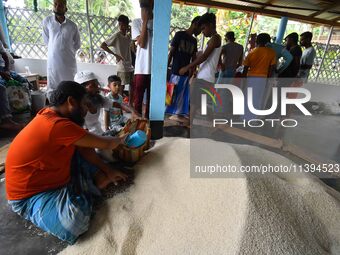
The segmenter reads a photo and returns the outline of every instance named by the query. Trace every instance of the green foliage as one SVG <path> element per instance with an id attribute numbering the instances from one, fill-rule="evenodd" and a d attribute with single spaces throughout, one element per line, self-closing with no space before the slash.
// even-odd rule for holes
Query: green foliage
<path id="1" fill-rule="evenodd" d="M 50 5 L 51 7 L 52 5 L 53 0 L 38 0 L 37 2 L 38 6 L 38 10 L 39 8 L 44 9 L 49 9 Z M 35 1 L 32 0 L 25 0 L 24 3 L 25 3 L 25 7 L 28 9 L 32 9 L 33 11 L 34 6 L 33 2 Z"/>
<path id="2" fill-rule="evenodd" d="M 233 31 L 235 34 L 236 42 L 241 43 L 239 44 L 244 45 L 245 43 L 246 36 L 249 28 L 251 18 L 249 14 L 246 13 L 227 10 L 220 10 L 222 9 L 218 10 L 216 14 L 217 20 L 217 31 L 224 39 L 224 35 L 229 31 Z"/>
<path id="3" fill-rule="evenodd" d="M 70 11 L 73 12 L 85 12 L 86 9 L 85 4 L 85 0 L 78 0 L 80 1 L 72 0 L 68 0 L 67 2 L 67 6 Z M 53 0 L 37 0 L 38 6 L 38 10 L 52 10 L 53 6 Z M 32 11 L 34 7 L 33 3 L 33 0 L 25 0 L 24 2 L 27 9 L 32 9 Z"/>
<path id="4" fill-rule="evenodd" d="M 254 21 L 252 31 L 252 33 L 257 33 L 255 34 L 264 33 L 268 33 L 271 37 L 275 37 L 280 23 L 280 18 L 275 18 L 267 16 L 257 15 L 255 20 Z"/>
<path id="5" fill-rule="evenodd" d="M 220 11 L 216 8 L 210 8 L 209 11 L 209 13 L 214 13 L 216 16 L 218 11 Z"/>
<path id="6" fill-rule="evenodd" d="M 183 29 L 187 29 L 190 25 L 193 18 L 199 15 L 199 11 L 197 7 L 185 6 L 181 6 L 178 4 L 173 4 L 172 7 L 171 22 L 171 26 L 174 27 Z"/>
<path id="7" fill-rule="evenodd" d="M 227 31 L 234 31 L 237 41 L 243 45 L 244 44 L 247 33 L 250 23 L 250 15 L 246 13 L 212 8 L 208 11 L 215 14 L 217 18 L 217 32 L 223 37 Z M 177 4 L 173 4 L 172 9 L 171 24 L 171 28 L 176 28 L 171 31 L 173 37 L 174 32 L 179 30 L 189 28 L 191 21 L 195 16 L 202 15 L 205 11 L 201 10 L 197 7 L 187 6 L 181 6 Z"/>
<path id="8" fill-rule="evenodd" d="M 127 15 L 128 17 L 132 17 L 132 5 L 130 0 L 89 0 L 90 6 L 89 5 L 90 12 L 92 15 L 109 17 L 116 17 L 120 15 L 121 14 Z"/>
<path id="9" fill-rule="evenodd" d="M 89 11 L 91 15 L 101 16 L 108 17 L 116 17 L 121 14 L 124 14 L 130 17 L 132 17 L 133 12 L 132 11 L 133 7 L 132 6 L 131 0 L 89 0 Z M 68 0 L 67 3 L 68 10 L 71 12 L 86 13 L 86 0 Z M 53 4 L 53 0 L 38 0 L 38 9 L 43 10 L 52 10 Z M 33 0 L 25 0 L 25 6 L 29 9 L 33 9 Z"/>

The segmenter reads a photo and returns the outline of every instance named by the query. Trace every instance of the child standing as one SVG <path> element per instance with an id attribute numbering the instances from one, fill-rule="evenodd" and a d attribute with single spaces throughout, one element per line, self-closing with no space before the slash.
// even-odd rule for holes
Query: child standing
<path id="1" fill-rule="evenodd" d="M 124 126 L 129 119 L 123 114 L 123 110 L 132 114 L 133 119 L 140 116 L 129 106 L 123 103 L 123 97 L 119 93 L 121 85 L 121 79 L 117 75 L 113 75 L 108 77 L 108 86 L 110 89 L 110 93 L 106 97 L 112 101 L 112 106 L 104 111 L 104 126 L 106 130 L 110 135 L 114 135 L 118 133 Z"/>

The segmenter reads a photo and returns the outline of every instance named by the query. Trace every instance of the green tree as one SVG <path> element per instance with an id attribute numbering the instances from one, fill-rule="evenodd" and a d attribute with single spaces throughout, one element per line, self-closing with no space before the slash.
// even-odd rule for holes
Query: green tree
<path id="1" fill-rule="evenodd" d="M 92 15 L 108 17 L 116 17 L 121 14 L 124 14 L 130 17 L 134 16 L 132 10 L 133 9 L 132 5 L 131 0 L 89 0 L 89 13 Z M 86 11 L 86 0 L 68 0 L 67 5 L 70 12 L 85 13 Z M 37 2 L 38 6 L 38 10 L 51 10 L 53 6 L 53 0 L 38 0 Z M 25 6 L 29 9 L 33 9 L 34 5 L 33 0 L 25 0 Z"/>
<path id="2" fill-rule="evenodd" d="M 250 14 L 243 12 L 239 12 L 219 9 L 216 13 L 217 23 L 217 31 L 223 38 L 225 34 L 225 33 L 229 31 L 233 31 L 235 34 L 236 41 L 244 46 L 246 37 L 250 24 Z"/>
<path id="3" fill-rule="evenodd" d="M 92 15 L 110 17 L 116 17 L 120 15 L 121 14 L 127 15 L 128 17 L 132 17 L 133 15 L 132 10 L 133 8 L 130 0 L 89 0 L 89 4 L 90 4 L 89 8 Z"/>
<path id="4" fill-rule="evenodd" d="M 171 25 L 169 38 L 170 42 L 174 36 L 176 32 L 183 30 L 184 30 L 190 27 L 192 19 L 197 16 L 201 15 L 198 8 L 196 7 L 181 5 L 177 4 L 173 4 L 172 6 L 171 21 Z"/>
<path id="5" fill-rule="evenodd" d="M 255 20 L 254 21 L 252 31 L 252 33 L 258 33 L 256 34 L 263 33 L 268 33 L 271 37 L 275 37 L 279 26 L 280 20 L 279 18 L 272 17 L 260 15 L 257 15 Z"/>
<path id="6" fill-rule="evenodd" d="M 72 12 L 82 12 L 82 13 L 86 12 L 86 7 L 85 0 L 68 0 L 67 3 L 68 9 Z M 53 0 L 37 0 L 37 4 L 38 10 L 52 10 L 53 6 Z M 32 0 L 26 0 L 24 1 L 26 9 L 34 9 L 34 1 Z"/>
<path id="7" fill-rule="evenodd" d="M 186 29 L 190 26 L 192 19 L 196 16 L 200 15 L 197 7 L 187 6 L 177 4 L 173 4 L 172 6 L 171 21 L 171 26 L 177 28 Z"/>

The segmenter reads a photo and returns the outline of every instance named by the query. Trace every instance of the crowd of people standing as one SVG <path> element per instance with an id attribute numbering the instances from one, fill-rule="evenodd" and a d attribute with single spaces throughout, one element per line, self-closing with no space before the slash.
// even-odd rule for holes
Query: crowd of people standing
<path id="1" fill-rule="evenodd" d="M 300 46 L 298 33 L 292 33 L 287 36 L 283 45 L 271 41 L 270 34 L 262 33 L 251 39 L 255 40 L 255 48 L 245 52 L 242 45 L 238 43 L 234 31 L 227 31 L 225 35 L 226 44 L 216 30 L 216 16 L 212 13 L 207 13 L 193 19 L 189 28 L 176 33 L 170 44 L 168 63 L 170 73 L 168 82 L 175 86 L 171 104 L 166 107 L 165 113 L 175 120 L 187 120 L 189 116 L 190 96 L 189 84 L 192 77 L 212 83 L 225 83 L 236 77 L 249 77 L 248 86 L 253 86 L 255 93 L 255 106 L 259 107 L 266 94 L 264 80 L 269 77 L 288 78 L 298 77 L 303 79 L 307 79 L 316 54 L 315 50 L 311 44 L 312 36 L 311 31 L 300 34 Z M 129 104 L 142 116 L 149 118 L 149 109 L 151 78 L 151 60 L 153 29 L 153 1 L 144 0 L 140 1 L 141 9 L 141 18 L 136 19 L 131 22 L 131 31 L 129 31 L 130 19 L 124 15 L 118 16 L 119 31 L 106 40 L 101 45 L 102 50 L 114 56 L 117 62 L 117 75 L 121 80 L 120 94 L 123 95 L 124 85 L 129 85 Z M 70 20 L 65 17 L 66 9 L 64 0 L 55 0 L 54 5 L 54 15 L 46 18 L 43 23 L 43 34 L 45 42 L 48 46 L 48 96 L 62 80 L 72 80 L 76 72 L 76 64 L 75 55 L 80 46 L 79 32 L 76 25 Z M 203 50 L 198 51 L 197 37 L 201 32 L 205 38 L 209 38 Z M 132 45 L 137 46 L 134 64 L 133 67 L 131 52 Z M 304 52 L 300 47 L 305 47 Z M 145 102 L 145 109 L 142 108 Z"/>

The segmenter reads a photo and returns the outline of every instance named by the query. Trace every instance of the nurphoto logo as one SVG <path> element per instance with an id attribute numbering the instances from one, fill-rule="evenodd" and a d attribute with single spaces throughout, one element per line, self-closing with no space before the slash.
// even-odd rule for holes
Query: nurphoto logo
<path id="1" fill-rule="evenodd" d="M 278 108 L 280 102 L 280 112 L 281 116 L 287 116 L 287 107 L 295 105 L 304 115 L 308 116 L 312 115 L 305 107 L 303 104 L 308 102 L 311 98 L 311 94 L 310 91 L 304 88 L 296 87 L 286 87 L 280 88 L 280 96 L 279 95 L 279 90 L 276 86 L 272 88 L 272 105 L 267 109 L 255 109 L 253 101 L 253 88 L 247 88 L 247 99 L 242 90 L 237 86 L 229 84 L 215 84 L 214 87 L 210 87 L 210 91 L 206 89 L 200 88 L 205 93 L 201 95 L 201 115 L 207 115 L 207 110 L 208 106 L 207 101 L 207 96 L 210 97 L 215 107 L 222 107 L 222 101 L 220 93 L 217 93 L 216 89 L 224 89 L 229 90 L 233 98 L 232 109 L 232 115 L 239 116 L 241 121 L 236 122 L 231 119 L 213 119 L 213 126 L 229 124 L 230 125 L 240 125 L 244 127 L 262 127 L 266 122 L 271 124 L 273 128 L 276 121 L 284 127 L 296 127 L 298 124 L 297 120 L 285 118 L 260 118 L 252 119 L 242 118 L 245 114 L 245 107 L 247 107 L 252 114 L 258 116 L 268 116 L 273 114 Z M 300 94 L 299 98 L 289 98 L 288 93 Z M 247 104 L 245 104 L 245 100 L 247 100 Z"/>

